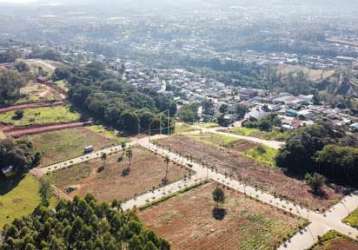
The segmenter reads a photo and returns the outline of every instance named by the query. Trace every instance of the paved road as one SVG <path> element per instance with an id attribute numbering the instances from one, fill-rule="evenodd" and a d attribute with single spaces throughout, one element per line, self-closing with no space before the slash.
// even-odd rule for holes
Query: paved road
<path id="1" fill-rule="evenodd" d="M 330 229 L 333 229 L 353 239 L 358 239 L 358 230 L 355 229 L 341 222 L 341 219 L 353 211 L 358 205 L 358 196 L 354 194 L 347 196 L 338 204 L 330 209 L 329 213 L 321 214 L 305 208 L 283 199 L 276 198 L 270 194 L 262 192 L 253 187 L 245 185 L 236 180 L 226 177 L 222 174 L 218 173 L 199 164 L 191 161 L 175 153 L 169 151 L 151 143 L 148 138 L 143 138 L 137 142 L 142 146 L 162 156 L 168 156 L 171 160 L 188 167 L 195 171 L 199 175 L 215 181 L 233 189 L 243 193 L 262 202 L 270 205 L 300 217 L 307 219 L 311 222 L 310 226 L 296 235 L 282 246 L 285 249 L 305 249 L 313 245 L 317 240 L 318 236 L 323 234 Z"/>
<path id="2" fill-rule="evenodd" d="M 178 192 L 199 184 L 205 181 L 206 179 L 202 176 L 198 175 L 194 175 L 189 179 L 185 180 L 181 180 L 177 182 L 167 185 L 161 188 L 157 189 L 153 191 L 150 191 L 137 197 L 131 199 L 123 203 L 121 206 L 123 210 L 127 210 L 131 209 L 135 207 L 139 208 L 154 202 L 160 200 L 165 197 L 169 196 Z"/>

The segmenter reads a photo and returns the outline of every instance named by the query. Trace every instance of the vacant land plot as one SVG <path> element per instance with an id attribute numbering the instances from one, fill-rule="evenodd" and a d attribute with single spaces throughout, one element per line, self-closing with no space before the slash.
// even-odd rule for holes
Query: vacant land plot
<path id="1" fill-rule="evenodd" d="M 161 183 L 166 173 L 166 164 L 163 158 L 152 153 L 141 147 L 135 147 L 132 149 L 133 157 L 130 165 L 128 158 L 119 153 L 109 156 L 105 161 L 101 159 L 90 161 L 68 169 L 61 170 L 52 174 L 50 178 L 56 186 L 63 190 L 69 187 L 73 187 L 77 190 L 69 194 L 72 196 L 79 195 L 84 196 L 88 193 L 92 194 L 100 201 L 111 201 L 115 199 L 123 201 L 150 190 L 154 187 L 158 187 Z M 168 183 L 176 181 L 183 178 L 188 173 L 185 169 L 171 163 L 169 163 L 168 172 Z M 130 167 L 129 175 L 123 176 L 123 170 Z M 122 158 L 119 163 L 119 158 Z"/>
<path id="2" fill-rule="evenodd" d="M 346 223 L 351 226 L 357 228 L 358 228 L 358 209 L 357 209 L 352 213 L 351 213 L 348 217 L 344 219 L 344 223 Z"/>
<path id="3" fill-rule="evenodd" d="M 212 199 L 212 192 L 217 184 L 208 183 L 182 194 L 180 194 L 168 200 L 146 209 L 138 213 L 138 215 L 145 225 L 170 242 L 173 249 L 203 249 L 207 250 L 222 249 L 228 250 L 233 249 L 275 249 L 283 240 L 287 236 L 294 233 L 304 221 L 285 214 L 276 209 L 251 199 L 247 198 L 243 195 L 237 192 L 229 190 L 225 191 L 226 199 L 223 207 L 226 211 L 225 217 L 221 220 L 216 220 L 212 215 L 215 204 Z"/>
<path id="4" fill-rule="evenodd" d="M 112 145 L 117 143 L 117 141 L 105 137 L 86 128 L 82 127 L 80 128 L 68 129 L 59 131 L 51 132 L 30 136 L 28 138 L 33 144 L 36 150 L 42 153 L 41 166 L 45 167 L 46 166 L 62 161 L 74 158 L 83 155 L 85 146 L 93 145 L 95 151 Z"/>
<path id="5" fill-rule="evenodd" d="M 280 197 L 288 199 L 312 209 L 326 209 L 337 202 L 342 198 L 343 194 L 327 186 L 324 187 L 325 197 L 318 197 L 312 194 L 310 188 L 301 180 L 285 175 L 281 169 L 266 166 L 253 159 L 246 157 L 242 153 L 252 148 L 254 144 L 247 142 L 239 141 L 231 143 L 225 147 L 221 147 L 201 142 L 195 139 L 185 136 L 173 136 L 158 141 L 157 143 L 163 146 L 168 147 L 184 156 L 191 157 L 196 161 L 203 162 L 211 168 L 216 169 L 221 173 L 225 173 L 252 186 L 254 186 Z"/>
<path id="6" fill-rule="evenodd" d="M 0 140 L 7 138 L 6 137 L 6 136 L 0 129 Z"/>
<path id="7" fill-rule="evenodd" d="M 259 129 L 251 128 L 240 127 L 236 127 L 229 130 L 229 132 L 235 134 L 245 136 L 249 136 L 267 140 L 271 140 L 284 141 L 290 136 L 291 132 L 282 132 L 278 130 L 274 130 L 270 132 L 268 132 L 260 131 Z"/>
<path id="8" fill-rule="evenodd" d="M 23 112 L 23 116 L 20 120 L 15 118 L 15 111 L 5 112 L 7 113 L 0 114 L 0 122 L 2 122 L 13 125 L 18 126 L 35 125 L 39 125 L 53 123 L 57 123 L 72 122 L 80 120 L 80 114 L 70 110 L 70 107 L 66 106 L 56 106 L 54 107 L 46 107 L 26 109 Z"/>
<path id="9" fill-rule="evenodd" d="M 17 100 L 16 104 L 27 103 L 46 101 L 51 101 L 62 100 L 64 99 L 62 95 L 52 88 L 49 87 L 43 84 L 30 82 L 24 87 L 20 89 L 20 91 L 23 97 L 18 100 Z"/>
<path id="10" fill-rule="evenodd" d="M 358 241 L 351 240 L 351 239 L 341 235 L 338 233 L 334 231 L 328 231 L 330 232 L 326 233 L 314 247 L 312 247 L 312 250 L 357 250 L 358 248 Z"/>

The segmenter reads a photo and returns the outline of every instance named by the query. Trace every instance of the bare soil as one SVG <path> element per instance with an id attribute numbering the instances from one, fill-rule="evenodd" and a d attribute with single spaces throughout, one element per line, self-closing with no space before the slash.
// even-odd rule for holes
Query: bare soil
<path id="1" fill-rule="evenodd" d="M 122 161 L 118 163 L 118 158 L 122 157 L 122 153 L 114 154 L 108 157 L 106 161 L 99 159 L 84 163 L 69 169 L 66 169 L 55 172 L 52 178 L 56 186 L 63 190 L 70 186 L 76 187 L 75 191 L 69 194 L 73 198 L 75 195 L 84 196 L 88 193 L 92 194 L 100 201 L 111 201 L 115 199 L 123 201 L 127 200 L 152 189 L 157 188 L 162 184 L 162 180 L 165 176 L 166 164 L 163 158 L 152 153 L 141 147 L 133 147 L 133 158 L 131 164 L 125 156 Z M 178 166 L 173 163 L 169 163 L 168 174 L 168 184 L 182 179 L 185 175 L 189 175 L 188 171 L 183 167 Z M 130 165 L 130 173 L 126 176 L 122 176 L 122 171 Z M 84 176 L 78 177 L 84 172 Z M 101 172 L 100 170 L 104 165 L 104 168 Z"/>
<path id="2" fill-rule="evenodd" d="M 253 146 L 251 142 L 246 144 L 241 141 L 237 143 L 233 143 L 228 147 L 221 147 L 199 142 L 191 138 L 184 136 L 174 136 L 157 141 L 157 143 L 179 153 L 184 156 L 191 157 L 196 161 L 203 162 L 210 167 L 248 184 L 259 188 L 278 196 L 295 202 L 311 209 L 315 209 L 324 210 L 328 208 L 339 201 L 343 196 L 342 192 L 327 186 L 324 187 L 325 197 L 319 197 L 312 194 L 309 186 L 303 181 L 286 175 L 281 169 L 275 168 L 270 168 L 259 163 L 252 159 L 246 157 L 240 152 Z"/>
<path id="3" fill-rule="evenodd" d="M 303 225 L 304 220 L 293 217 L 269 206 L 248 198 L 241 194 L 232 190 L 225 190 L 225 202 L 221 207 L 226 213 L 222 220 L 215 219 L 213 216 L 213 210 L 216 205 L 212 199 L 212 192 L 217 184 L 212 183 L 208 183 L 182 194 L 176 196 L 159 204 L 139 212 L 138 213 L 139 218 L 152 230 L 170 242 L 173 249 L 179 249 L 194 250 L 203 249 L 207 250 L 256 249 L 275 249 L 288 234 L 294 233 L 300 225 Z"/>

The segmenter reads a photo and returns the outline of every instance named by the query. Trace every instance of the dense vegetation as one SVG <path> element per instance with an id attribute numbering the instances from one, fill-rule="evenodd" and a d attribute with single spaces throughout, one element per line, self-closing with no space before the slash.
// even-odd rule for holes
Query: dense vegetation
<path id="1" fill-rule="evenodd" d="M 32 143 L 28 141 L 22 140 L 15 141 L 8 139 L 0 141 L 0 169 L 4 169 L 10 166 L 14 167 L 13 168 L 13 172 L 19 175 L 25 172 L 29 169 L 37 165 L 40 161 L 41 156 L 40 153 L 34 151 Z"/>
<path id="2" fill-rule="evenodd" d="M 280 120 L 277 116 L 276 114 L 270 114 L 268 116 L 258 120 L 254 119 L 249 120 L 244 122 L 243 125 L 244 127 L 249 128 L 256 128 L 262 131 L 272 131 L 273 127 L 276 127 L 281 125 L 281 121 Z"/>
<path id="3" fill-rule="evenodd" d="M 16 71 L 14 70 L 1 69 L 0 67 L 0 106 L 7 105 L 11 104 L 21 97 L 20 90 L 20 88 L 24 86 L 25 82 L 24 78 Z"/>
<path id="4" fill-rule="evenodd" d="M 60 201 L 56 208 L 52 210 L 42 206 L 36 208 L 32 215 L 16 220 L 10 225 L 5 226 L 3 233 L 3 244 L 0 248 L 4 250 L 11 249 L 24 249 L 28 250 L 37 249 L 102 249 L 115 250 L 124 249 L 135 250 L 139 249 L 148 250 L 153 250 L 157 249 L 164 250 L 170 249 L 169 243 L 164 240 L 159 238 L 151 231 L 145 229 L 134 214 L 130 212 L 126 213 L 120 210 L 118 203 L 113 202 L 111 207 L 107 204 L 103 203 L 98 205 L 92 196 L 88 195 L 83 199 L 75 198 L 72 202 Z"/>
<path id="5" fill-rule="evenodd" d="M 321 123 L 323 124 L 302 128 L 291 136 L 290 136 L 284 148 L 280 150 L 279 154 L 276 160 L 278 166 L 285 168 L 289 171 L 303 174 L 316 172 L 321 174 L 332 180 L 340 181 L 347 184 L 356 185 L 358 178 L 358 152 L 357 147 L 358 140 L 348 135 L 343 131 L 336 128 L 331 125 Z"/>
<path id="6" fill-rule="evenodd" d="M 178 117 L 183 121 L 187 123 L 193 123 L 199 120 L 198 111 L 199 106 L 197 103 L 193 103 L 191 104 L 183 105 L 180 110 L 178 114 Z"/>
<path id="7" fill-rule="evenodd" d="M 57 80 L 66 79 L 70 84 L 69 98 L 74 106 L 87 113 L 91 116 L 119 130 L 129 134 L 135 134 L 139 132 L 159 132 L 160 128 L 164 128 L 162 132 L 167 132 L 174 127 L 173 119 L 168 119 L 168 113 L 172 118 L 176 113 L 176 105 L 171 99 L 164 95 L 149 89 L 139 89 L 132 86 L 121 80 L 120 77 L 108 72 L 102 64 L 96 63 L 91 63 L 84 67 L 80 68 L 60 68 L 55 70 L 54 77 Z"/>

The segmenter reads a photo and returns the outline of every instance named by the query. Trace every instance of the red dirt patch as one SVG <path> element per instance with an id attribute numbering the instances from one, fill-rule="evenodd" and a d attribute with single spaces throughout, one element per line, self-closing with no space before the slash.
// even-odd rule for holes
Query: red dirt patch
<path id="1" fill-rule="evenodd" d="M 218 220 L 214 219 L 212 213 L 215 203 L 213 202 L 211 193 L 217 184 L 208 183 L 182 194 L 176 196 L 159 204 L 139 212 L 138 213 L 139 218 L 152 230 L 170 242 L 173 249 L 183 249 L 192 250 L 203 249 L 207 250 L 224 249 L 228 250 L 235 249 L 275 249 L 287 234 L 294 232 L 303 220 L 295 218 L 269 206 L 248 198 L 237 192 L 230 190 L 225 190 L 226 201 L 223 207 L 227 211 L 223 220 Z"/>
<path id="2" fill-rule="evenodd" d="M 201 143 L 191 138 L 184 136 L 174 136 L 157 141 L 161 146 L 168 147 L 184 156 L 191 157 L 195 160 L 200 162 L 204 162 L 209 166 L 217 169 L 220 173 L 225 173 L 252 186 L 256 186 L 259 188 L 276 195 L 288 199 L 312 209 L 326 209 L 340 200 L 344 196 L 333 189 L 329 187 L 325 186 L 326 198 L 321 198 L 315 196 L 310 192 L 310 188 L 303 181 L 287 176 L 279 169 L 269 168 L 261 165 L 255 161 L 240 154 L 244 148 L 251 147 L 252 142 L 246 145 L 242 141 L 238 144 L 234 143 L 228 148 L 220 147 L 207 144 Z"/>

